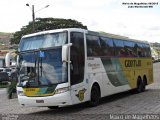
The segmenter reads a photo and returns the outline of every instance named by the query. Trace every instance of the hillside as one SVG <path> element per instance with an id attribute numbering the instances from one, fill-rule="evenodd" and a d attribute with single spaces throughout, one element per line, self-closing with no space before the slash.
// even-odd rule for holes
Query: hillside
<path id="1" fill-rule="evenodd" d="M 3 49 L 4 45 L 7 46 L 11 45 L 10 44 L 10 40 L 12 36 L 12 33 L 8 33 L 0 32 L 0 49 Z"/>

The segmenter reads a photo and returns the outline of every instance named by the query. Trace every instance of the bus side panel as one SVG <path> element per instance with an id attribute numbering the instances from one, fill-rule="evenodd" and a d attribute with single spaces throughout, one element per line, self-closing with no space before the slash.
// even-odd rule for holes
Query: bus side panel
<path id="1" fill-rule="evenodd" d="M 99 86 L 101 91 L 101 96 L 105 96 L 104 95 L 103 91 L 104 93 L 103 86 L 102 73 L 106 72 L 105 71 L 102 63 L 100 58 L 88 57 L 87 60 L 87 64 L 86 68 L 88 69 L 86 69 L 88 78 L 89 90 L 91 94 L 91 90 L 94 83 L 98 83 Z"/>
<path id="2" fill-rule="evenodd" d="M 120 62 L 119 58 L 114 58 L 104 57 L 102 58 L 101 58 L 103 66 L 105 70 L 105 72 L 103 74 L 103 88 L 105 92 L 105 95 L 109 95 L 121 92 L 126 91 L 130 89 L 131 89 L 129 85 L 128 84 L 128 80 L 126 79 L 126 75 L 124 74 L 122 70 L 122 66 Z"/>
<path id="3" fill-rule="evenodd" d="M 152 60 L 149 58 L 111 58 L 103 57 L 102 59 L 101 57 L 102 63 L 103 65 L 106 72 L 107 73 L 103 73 L 103 78 L 102 78 L 104 83 L 103 86 L 104 91 L 106 91 L 106 94 L 104 95 L 112 94 L 124 91 L 131 89 L 133 89 L 137 87 L 137 78 L 140 76 L 143 81 L 144 76 L 146 76 L 147 80 L 147 84 L 149 84 L 153 83 L 153 71 Z"/>
<path id="4" fill-rule="evenodd" d="M 122 66 L 123 72 L 124 70 L 124 76 L 125 74 L 127 81 L 128 79 L 129 85 L 130 85 L 132 89 L 137 87 L 137 78 L 140 76 L 143 81 L 143 77 L 146 76 L 147 80 L 148 85 L 149 84 L 153 83 L 153 73 L 152 60 L 149 58 L 120 58 L 120 62 Z"/>
<path id="5" fill-rule="evenodd" d="M 102 97 L 105 96 L 121 92 L 136 88 L 137 86 L 137 79 L 139 75 L 142 79 L 143 81 L 143 77 L 146 76 L 147 78 L 147 83 L 150 84 L 153 82 L 152 64 L 152 60 L 149 58 L 120 58 L 100 57 L 102 58 L 94 57 L 88 57 L 87 60 L 87 70 L 89 77 L 89 82 L 90 90 L 94 82 L 96 82 L 100 85 L 101 91 L 101 95 Z M 102 75 L 102 77 L 99 76 Z"/>
<path id="6" fill-rule="evenodd" d="M 120 92 L 122 92 L 131 89 L 128 85 L 128 82 L 125 77 L 122 70 L 121 69 L 121 65 L 118 58 L 114 59 L 116 58 L 110 59 L 112 58 L 97 58 L 92 57 L 88 58 L 88 67 L 87 67 L 89 82 L 90 90 L 95 81 L 96 82 L 100 85 L 101 93 L 101 97 L 113 94 Z"/>

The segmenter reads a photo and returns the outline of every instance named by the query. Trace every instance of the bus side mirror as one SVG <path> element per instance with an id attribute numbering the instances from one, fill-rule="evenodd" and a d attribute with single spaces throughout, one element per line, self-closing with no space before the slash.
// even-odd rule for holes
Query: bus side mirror
<path id="1" fill-rule="evenodd" d="M 68 61 L 69 51 L 70 46 L 72 46 L 72 43 L 67 43 L 69 44 L 65 44 L 62 48 L 62 62 L 69 62 L 71 61 Z"/>
<path id="2" fill-rule="evenodd" d="M 8 52 L 5 57 L 5 63 L 6 67 L 10 67 L 11 58 L 11 54 L 12 53 Z"/>

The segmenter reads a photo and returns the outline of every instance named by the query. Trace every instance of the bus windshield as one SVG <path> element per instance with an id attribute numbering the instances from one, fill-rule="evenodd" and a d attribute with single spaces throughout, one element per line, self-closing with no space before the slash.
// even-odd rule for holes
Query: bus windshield
<path id="1" fill-rule="evenodd" d="M 20 45 L 19 51 L 35 50 L 36 49 L 45 48 L 54 47 L 61 46 L 67 43 L 67 32 L 58 32 L 60 33 L 56 33 L 46 34 L 34 36 L 22 38 Z"/>
<path id="2" fill-rule="evenodd" d="M 63 64 L 62 61 L 61 55 L 62 51 L 62 47 L 57 47 L 59 48 L 50 49 L 41 51 L 37 51 L 21 53 L 19 57 L 20 69 L 20 86 L 25 86 L 24 83 L 26 82 L 30 85 L 27 87 L 36 87 L 40 86 L 53 85 L 61 83 L 67 82 L 67 68 L 66 64 Z"/>

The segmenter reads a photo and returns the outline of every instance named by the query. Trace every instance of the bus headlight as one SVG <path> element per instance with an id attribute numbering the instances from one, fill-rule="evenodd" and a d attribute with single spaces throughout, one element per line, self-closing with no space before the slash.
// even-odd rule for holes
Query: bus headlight
<path id="1" fill-rule="evenodd" d="M 21 96 L 25 96 L 24 92 L 22 91 L 17 91 L 17 95 Z"/>
<path id="2" fill-rule="evenodd" d="M 63 93 L 69 91 L 69 87 L 66 87 L 62 88 L 56 89 L 55 94 L 58 94 Z"/>

